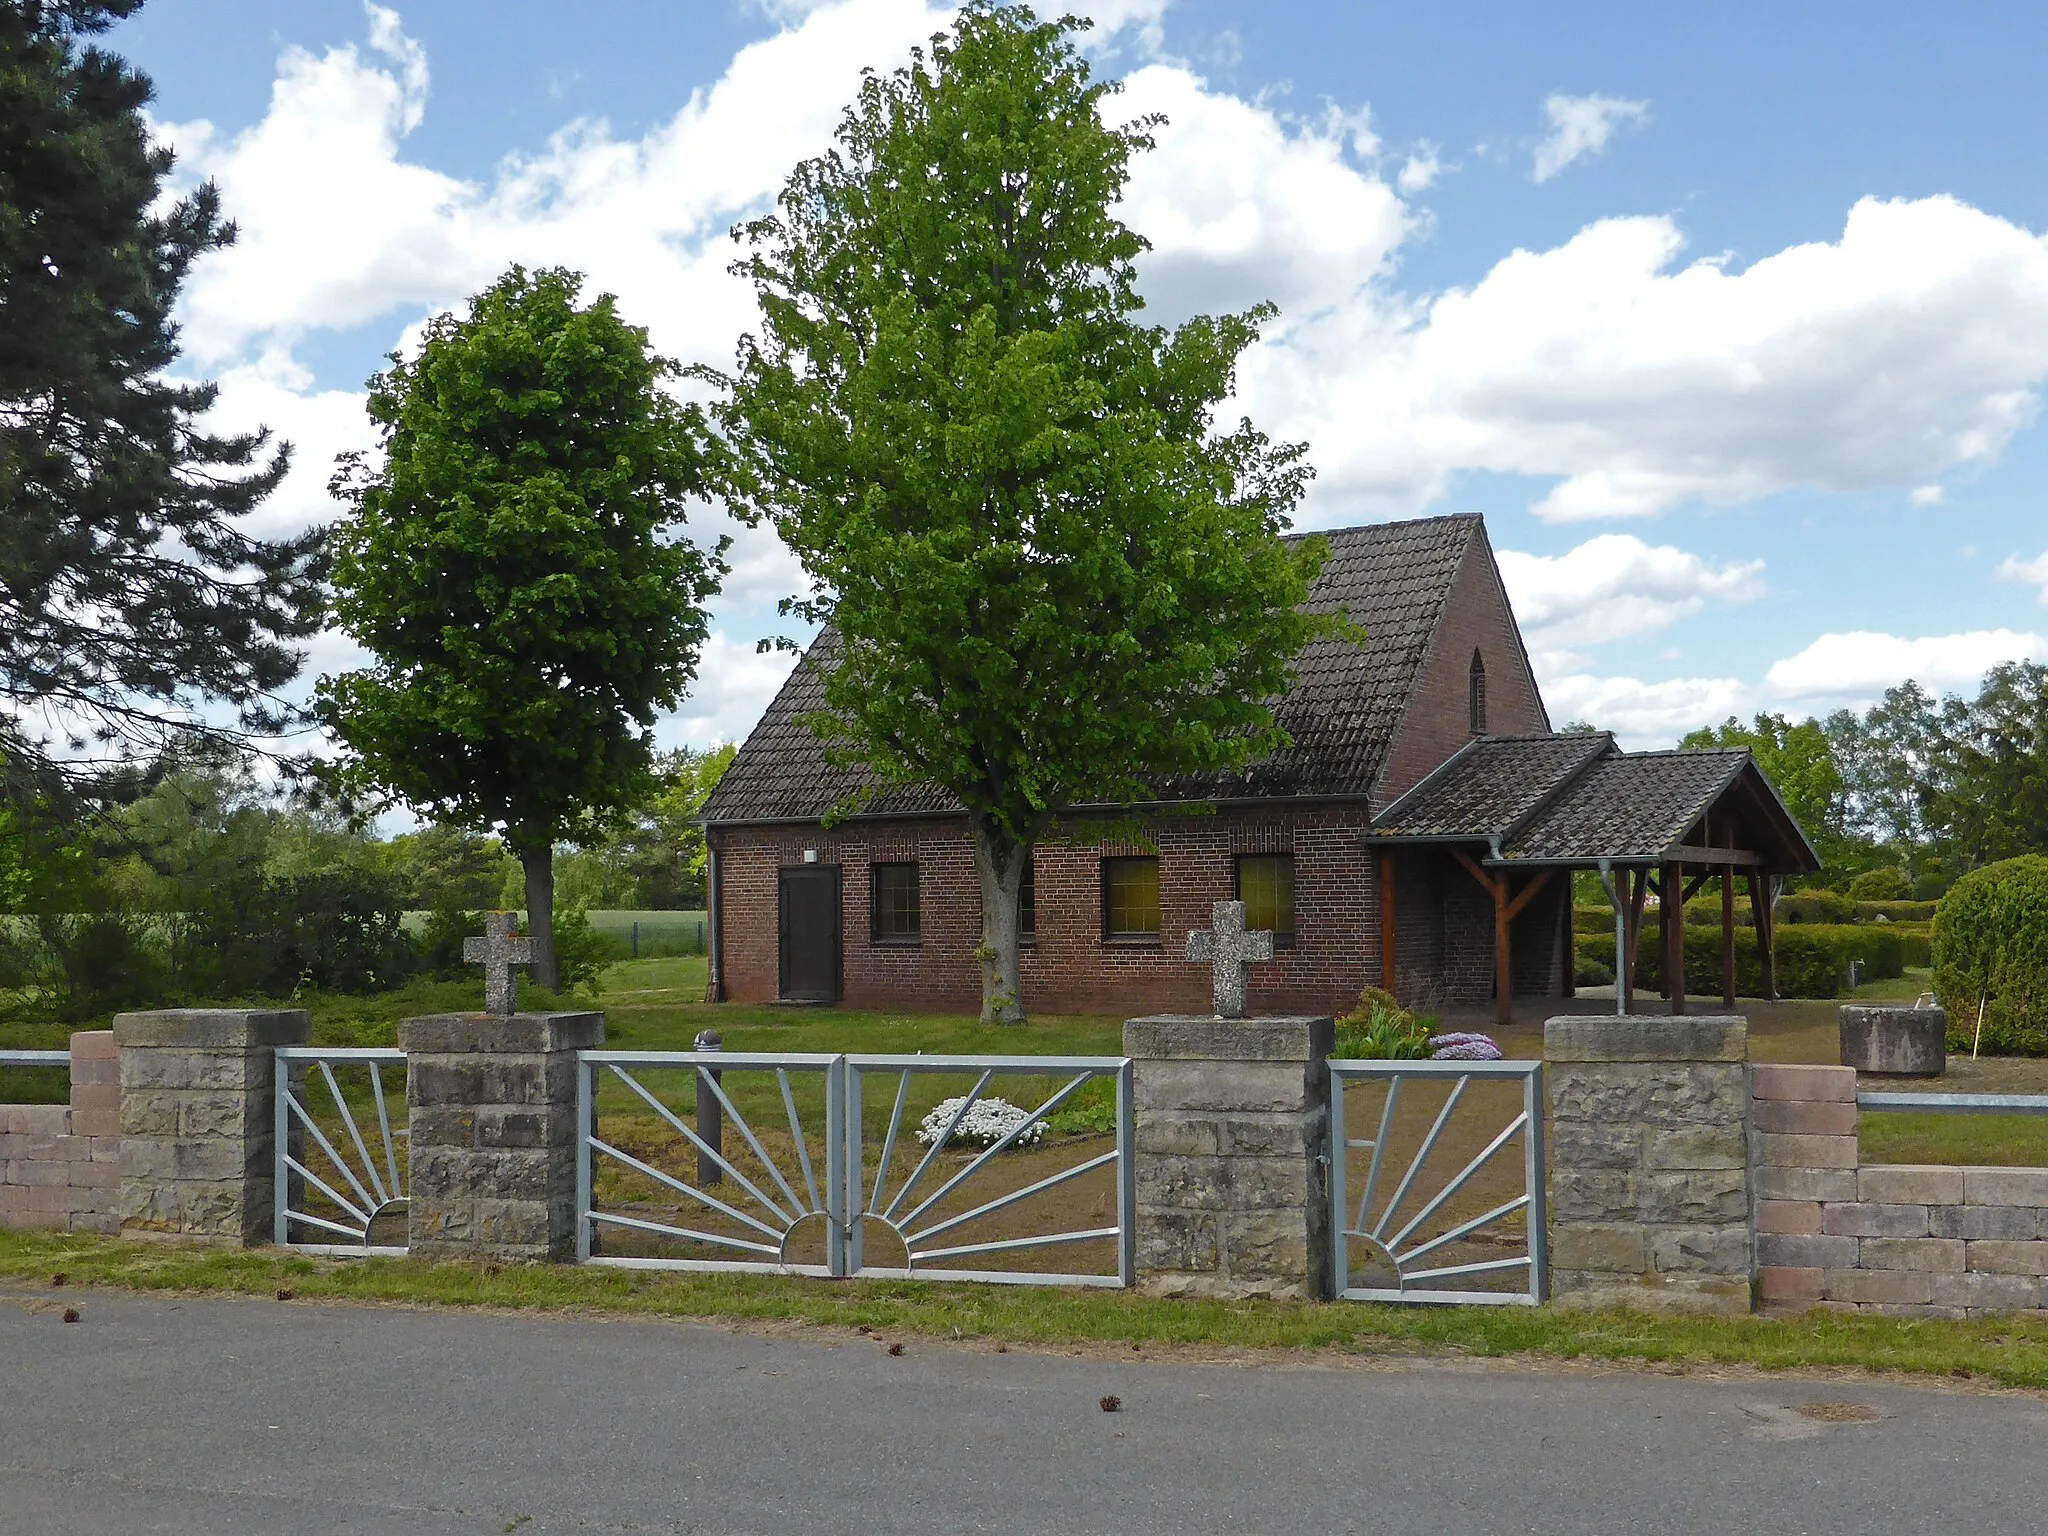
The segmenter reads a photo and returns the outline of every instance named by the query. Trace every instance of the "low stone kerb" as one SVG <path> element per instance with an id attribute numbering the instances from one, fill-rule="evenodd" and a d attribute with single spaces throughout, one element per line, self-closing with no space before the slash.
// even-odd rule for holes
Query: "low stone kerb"
<path id="1" fill-rule="evenodd" d="M 415 1017 L 400 1022 L 398 1043 L 409 1054 L 436 1055 L 473 1053 L 534 1054 L 597 1048 L 604 1042 L 603 1014 L 589 1011 L 529 1012 L 506 1016 L 483 1013 L 461 1013 Z"/>
<path id="2" fill-rule="evenodd" d="M 165 1048 L 212 1051 L 239 1051 L 306 1044 L 310 1034 L 310 1015 L 302 1010 L 169 1009 L 117 1014 L 110 1030 L 118 1049 Z"/>
<path id="3" fill-rule="evenodd" d="M 1545 1060 L 1571 1062 L 1745 1061 L 1747 1057 L 1747 1024 L 1742 1016 L 1606 1016 L 1564 1015 L 1545 1021 Z"/>
<path id="4" fill-rule="evenodd" d="M 1130 1019 L 1124 1024 L 1123 1045 L 1125 1055 L 1150 1060 L 1305 1061 L 1326 1058 L 1334 1046 L 1334 1019 L 1329 1016 L 1282 1016 L 1226 1020 L 1207 1016 L 1159 1015 Z"/>

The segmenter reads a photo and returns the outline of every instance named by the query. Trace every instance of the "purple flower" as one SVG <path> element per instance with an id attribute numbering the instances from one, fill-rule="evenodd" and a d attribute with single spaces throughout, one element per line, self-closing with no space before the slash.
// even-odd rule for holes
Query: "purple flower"
<path id="1" fill-rule="evenodd" d="M 1502 1059 L 1503 1054 L 1498 1045 L 1489 1035 L 1472 1032 L 1453 1032 L 1431 1037 L 1428 1043 L 1434 1060 L 1492 1061 Z"/>

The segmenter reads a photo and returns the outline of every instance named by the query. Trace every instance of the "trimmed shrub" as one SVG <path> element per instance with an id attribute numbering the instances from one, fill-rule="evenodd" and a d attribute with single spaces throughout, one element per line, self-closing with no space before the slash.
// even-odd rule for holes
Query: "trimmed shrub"
<path id="1" fill-rule="evenodd" d="M 1858 903 L 1844 895 L 1824 890 L 1809 890 L 1783 896 L 1777 903 L 1776 914 L 1781 931 L 1786 925 L 1827 925 L 1856 923 L 1862 915 Z"/>
<path id="2" fill-rule="evenodd" d="M 1999 1054 L 2048 1055 L 2048 856 L 2027 855 L 1986 866 L 1959 879 L 1940 903 L 1933 925 L 1932 952 L 1935 991 L 1948 1011 L 1952 1046 L 1968 1047 L 1975 1032 L 1980 1001 L 1983 1009 L 1982 1044 Z"/>
<path id="3" fill-rule="evenodd" d="M 1897 900 L 1910 900 L 1913 895 L 1913 884 L 1906 872 L 1897 866 L 1886 866 L 1864 871 L 1850 881 L 1847 890 L 1848 896 L 1860 902 L 1879 902 Z"/>
<path id="4" fill-rule="evenodd" d="M 1785 998 L 1833 998 L 1846 988 L 1850 959 L 1858 960 L 1863 981 L 1896 978 L 1905 970 L 1905 945 L 1893 926 L 1809 925 L 1795 929 L 1779 928 L 1776 954 L 1778 993 Z M 1688 925 L 1685 930 L 1685 988 L 1691 996 L 1716 996 L 1722 988 L 1719 931 Z M 1737 994 L 1755 997 L 1761 990 L 1761 970 L 1754 930 L 1744 927 L 1735 933 Z M 1654 924 L 1646 923 L 1637 947 L 1636 986 L 1645 993 L 1662 989 L 1663 955 Z M 1590 961 L 1612 972 L 1614 946 L 1611 933 L 1603 936 L 1580 934 L 1575 945 L 1580 966 Z"/>

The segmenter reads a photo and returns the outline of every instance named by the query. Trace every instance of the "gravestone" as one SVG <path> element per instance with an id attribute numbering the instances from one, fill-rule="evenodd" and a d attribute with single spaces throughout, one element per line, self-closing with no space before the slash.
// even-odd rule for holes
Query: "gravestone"
<path id="1" fill-rule="evenodd" d="M 1845 1005 L 1839 1009 L 1840 1063 L 1861 1072 L 1907 1076 L 1940 1076 L 1945 1070 L 1947 1017 L 1940 1007 L 1913 1007 Z"/>
<path id="2" fill-rule="evenodd" d="M 1218 901 L 1212 905 L 1212 930 L 1188 933 L 1185 955 L 1190 962 L 1211 964 L 1213 1007 L 1217 1018 L 1244 1019 L 1247 1008 L 1247 964 L 1274 958 L 1274 934 L 1269 931 L 1245 931 L 1245 904 L 1241 901 Z"/>

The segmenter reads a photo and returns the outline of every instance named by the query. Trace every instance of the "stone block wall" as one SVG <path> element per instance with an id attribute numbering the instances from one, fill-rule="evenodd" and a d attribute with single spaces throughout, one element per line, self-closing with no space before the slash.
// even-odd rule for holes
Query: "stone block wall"
<path id="1" fill-rule="evenodd" d="M 111 1031 L 90 1031 L 70 1035 L 70 1105 L 0 1105 L 0 1228 L 112 1233 L 118 1229 L 117 1205 L 120 1180 L 119 1086 L 116 1043 Z"/>
<path id="2" fill-rule="evenodd" d="M 1335 1029 L 1330 1017 L 1238 1020 L 1158 1016 L 1126 1022 L 1123 1049 L 1133 1060 L 1135 1231 L 1138 1284 L 1154 1294 L 1327 1298 L 1331 1283 L 1331 1232 L 1326 1155 L 1329 1120 L 1328 1057 Z"/>
<path id="3" fill-rule="evenodd" d="M 1745 1019 L 1731 1016 L 1565 1016 L 1545 1023 L 1545 1057 L 1550 1116 L 1548 1181 L 1551 1293 L 1559 1302 L 1651 1306 L 1733 1313 L 1750 1311 L 1753 1250 L 1747 1150 L 1750 1103 Z"/>
<path id="4" fill-rule="evenodd" d="M 576 1052 L 603 1044 L 603 1015 L 567 1012 L 511 1015 L 457 1014 L 414 1018 L 401 1023 L 398 1038 L 408 1057 L 407 1091 L 410 1145 L 408 1230 L 411 1255 L 427 1259 L 566 1260 L 575 1250 Z"/>
<path id="5" fill-rule="evenodd" d="M 1903 1315 L 1961 1316 L 2048 1307 L 2048 1168 L 1861 1164 L 1855 1070 L 1847 1066 L 1758 1066 L 1753 1070 L 1759 1298 L 1788 1310 L 1815 1306 Z"/>
<path id="6" fill-rule="evenodd" d="M 310 1019 L 303 1010 L 172 1009 L 117 1015 L 111 1031 L 119 1050 L 119 1223 L 121 1232 L 248 1243 L 266 1240 L 274 1224 L 274 1047 L 307 1043 Z"/>

